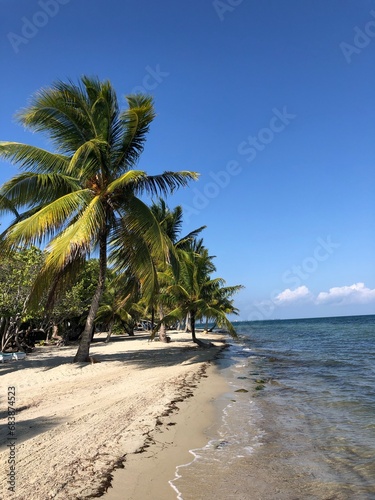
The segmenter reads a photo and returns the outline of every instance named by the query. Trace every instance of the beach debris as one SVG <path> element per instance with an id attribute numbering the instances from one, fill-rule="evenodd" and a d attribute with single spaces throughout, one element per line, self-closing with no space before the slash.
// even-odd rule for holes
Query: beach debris
<path id="1" fill-rule="evenodd" d="M 213 448 L 216 449 L 220 450 L 221 449 L 230 443 L 228 442 L 230 441 L 223 440 L 216 443 L 213 443 Z"/>
<path id="2" fill-rule="evenodd" d="M 26 358 L 26 353 L 24 352 L 9 352 L 11 353 L 5 352 L 0 352 L 0 362 L 3 363 L 7 361 L 17 360 L 21 360 Z"/>
<path id="3" fill-rule="evenodd" d="M 242 393 L 248 393 L 249 391 L 243 388 L 239 389 L 238 389 L 233 392 Z"/>
<path id="4" fill-rule="evenodd" d="M 142 445 L 136 450 L 135 450 L 134 454 L 137 454 L 144 453 L 151 445 L 156 443 L 155 439 L 153 438 L 151 434 L 152 430 L 150 430 L 142 434 L 145 436 L 147 436 Z"/>

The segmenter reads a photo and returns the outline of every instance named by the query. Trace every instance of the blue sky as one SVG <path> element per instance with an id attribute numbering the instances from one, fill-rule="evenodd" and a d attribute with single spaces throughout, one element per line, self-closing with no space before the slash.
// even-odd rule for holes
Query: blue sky
<path id="1" fill-rule="evenodd" d="M 375 193 L 375 64 L 375 0 L 192 0 L 188 2 L 173 0 L 129 0 L 125 2 L 110 0 L 1 0 L 0 40 L 2 65 L 0 140 L 20 141 L 45 146 L 44 139 L 25 131 L 13 121 L 14 112 L 24 106 L 33 92 L 57 79 L 76 79 L 85 74 L 111 80 L 125 106 L 123 95 L 142 90 L 155 96 L 156 116 L 139 167 L 150 173 L 185 169 L 200 172 L 200 180 L 169 198 L 169 206 L 184 205 L 186 217 L 185 232 L 206 223 L 205 244 L 216 258 L 217 272 L 231 284 L 243 284 L 246 288 L 235 298 L 243 320 L 365 314 L 375 313 Z M 14 166 L 0 162 L 0 183 L 18 172 Z"/>

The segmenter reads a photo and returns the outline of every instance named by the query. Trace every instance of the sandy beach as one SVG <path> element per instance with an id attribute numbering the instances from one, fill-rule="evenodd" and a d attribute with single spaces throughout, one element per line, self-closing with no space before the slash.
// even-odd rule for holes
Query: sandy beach
<path id="1" fill-rule="evenodd" d="M 1 498 L 18 500 L 81 499 L 102 496 L 107 499 L 145 499 L 147 491 L 156 491 L 152 498 L 174 499 L 176 495 L 168 482 L 174 475 L 175 466 L 189 461 L 189 449 L 203 445 L 205 441 L 204 431 L 214 420 L 212 400 L 226 390 L 226 382 L 216 371 L 211 362 L 224 346 L 224 337 L 216 334 L 205 335 L 203 339 L 215 343 L 212 349 L 201 349 L 191 342 L 189 334 L 171 333 L 172 343 L 149 342 L 147 333 L 139 333 L 134 337 L 116 337 L 108 344 L 104 344 L 105 335 L 97 337 L 91 346 L 91 355 L 96 362 L 89 364 L 72 364 L 76 346 L 58 348 L 51 346 L 39 347 L 24 360 L 12 361 L 0 365 L 2 396 L 0 443 L 2 485 Z M 9 436 L 7 394 L 8 387 L 15 387 L 16 426 L 14 435 Z M 9 491 L 10 467 L 8 460 L 14 447 L 15 478 L 15 492 Z"/>

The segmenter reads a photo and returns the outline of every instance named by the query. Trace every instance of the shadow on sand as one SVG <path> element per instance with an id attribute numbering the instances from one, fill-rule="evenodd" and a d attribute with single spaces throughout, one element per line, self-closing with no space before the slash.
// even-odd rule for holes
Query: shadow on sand
<path id="1" fill-rule="evenodd" d="M 192 365 L 208 359 L 214 359 L 222 347 L 215 347 L 209 350 L 200 348 L 187 338 L 178 338 L 178 334 L 167 333 L 171 336 L 171 342 L 163 343 L 156 341 L 149 341 L 153 348 L 147 349 L 149 333 L 145 332 L 139 332 L 134 336 L 120 335 L 112 337 L 109 343 L 105 343 L 106 334 L 101 338 L 93 338 L 90 349 L 90 355 L 98 362 L 108 362 L 112 361 L 135 365 L 140 369 L 146 369 L 161 366 L 171 366 L 182 363 Z M 24 360 L 12 361 L 0 365 L 0 375 L 17 372 L 19 370 L 30 368 L 38 368 L 42 371 L 48 371 L 64 364 L 73 364 L 73 359 L 79 343 L 61 347 L 49 346 L 37 347 L 34 352 L 28 354 Z M 132 345 L 132 350 L 112 353 L 106 352 L 106 348 L 116 343 L 125 345 L 130 342 L 134 343 L 139 342 L 140 348 L 135 351 Z M 90 366 L 90 363 L 76 363 L 77 367 L 84 369 Z M 223 341 L 218 338 L 219 343 Z M 157 343 L 161 347 L 156 347 Z"/>

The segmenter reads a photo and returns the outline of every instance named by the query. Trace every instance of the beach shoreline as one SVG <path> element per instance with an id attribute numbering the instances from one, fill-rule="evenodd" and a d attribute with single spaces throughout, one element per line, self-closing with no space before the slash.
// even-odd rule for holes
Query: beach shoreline
<path id="1" fill-rule="evenodd" d="M 156 500 L 176 500 L 178 493 L 178 477 L 176 473 L 176 466 L 183 467 L 193 462 L 195 457 L 192 450 L 201 448 L 207 444 L 209 437 L 217 425 L 220 416 L 215 409 L 213 401 L 227 390 L 227 381 L 219 374 L 216 365 L 205 363 L 194 382 L 194 387 L 190 387 L 192 391 L 185 400 L 179 399 L 177 408 L 171 407 L 171 413 L 157 418 L 157 424 L 154 430 L 148 437 L 146 448 L 127 456 L 124 468 L 114 471 L 111 484 L 107 492 L 102 496 L 103 500 L 143 500 L 150 497 Z"/>
<path id="2" fill-rule="evenodd" d="M 163 475 L 160 471 L 160 454 L 154 477 L 147 477 L 150 486 L 156 482 L 169 488 L 172 498 L 176 498 L 176 494 L 168 483 L 171 468 L 184 462 L 190 448 L 204 445 L 204 428 L 211 423 L 214 408 L 209 409 L 210 401 L 225 388 L 225 381 L 211 364 L 225 346 L 224 336 L 216 334 L 203 335 L 205 341 L 214 343 L 214 347 L 207 349 L 198 348 L 191 340 L 191 334 L 171 333 L 172 343 L 148 342 L 149 334 L 137 333 L 135 337 L 116 337 L 108 344 L 104 343 L 105 335 L 96 339 L 91 346 L 91 355 L 96 362 L 91 364 L 72 364 L 76 346 L 58 348 L 50 346 L 39 347 L 24 360 L 14 361 L 0 365 L 3 397 L 7 387 L 15 387 L 16 398 L 15 455 L 15 492 L 9 490 L 7 418 L 6 405 L 1 410 L 1 443 L 0 454 L 2 465 L 2 498 L 21 500 L 94 498 L 103 494 L 103 498 L 124 488 L 116 486 L 105 493 L 118 469 L 125 465 L 125 470 L 141 470 L 138 457 L 143 457 L 142 463 L 152 463 L 145 457 L 156 453 L 158 444 L 162 454 L 171 453 L 163 462 L 170 469 Z M 133 496 L 126 497 L 122 492 L 120 499 L 143 498 L 138 486 L 146 481 L 134 482 L 135 474 L 131 473 Z M 183 430 L 188 423 L 190 436 Z"/>

